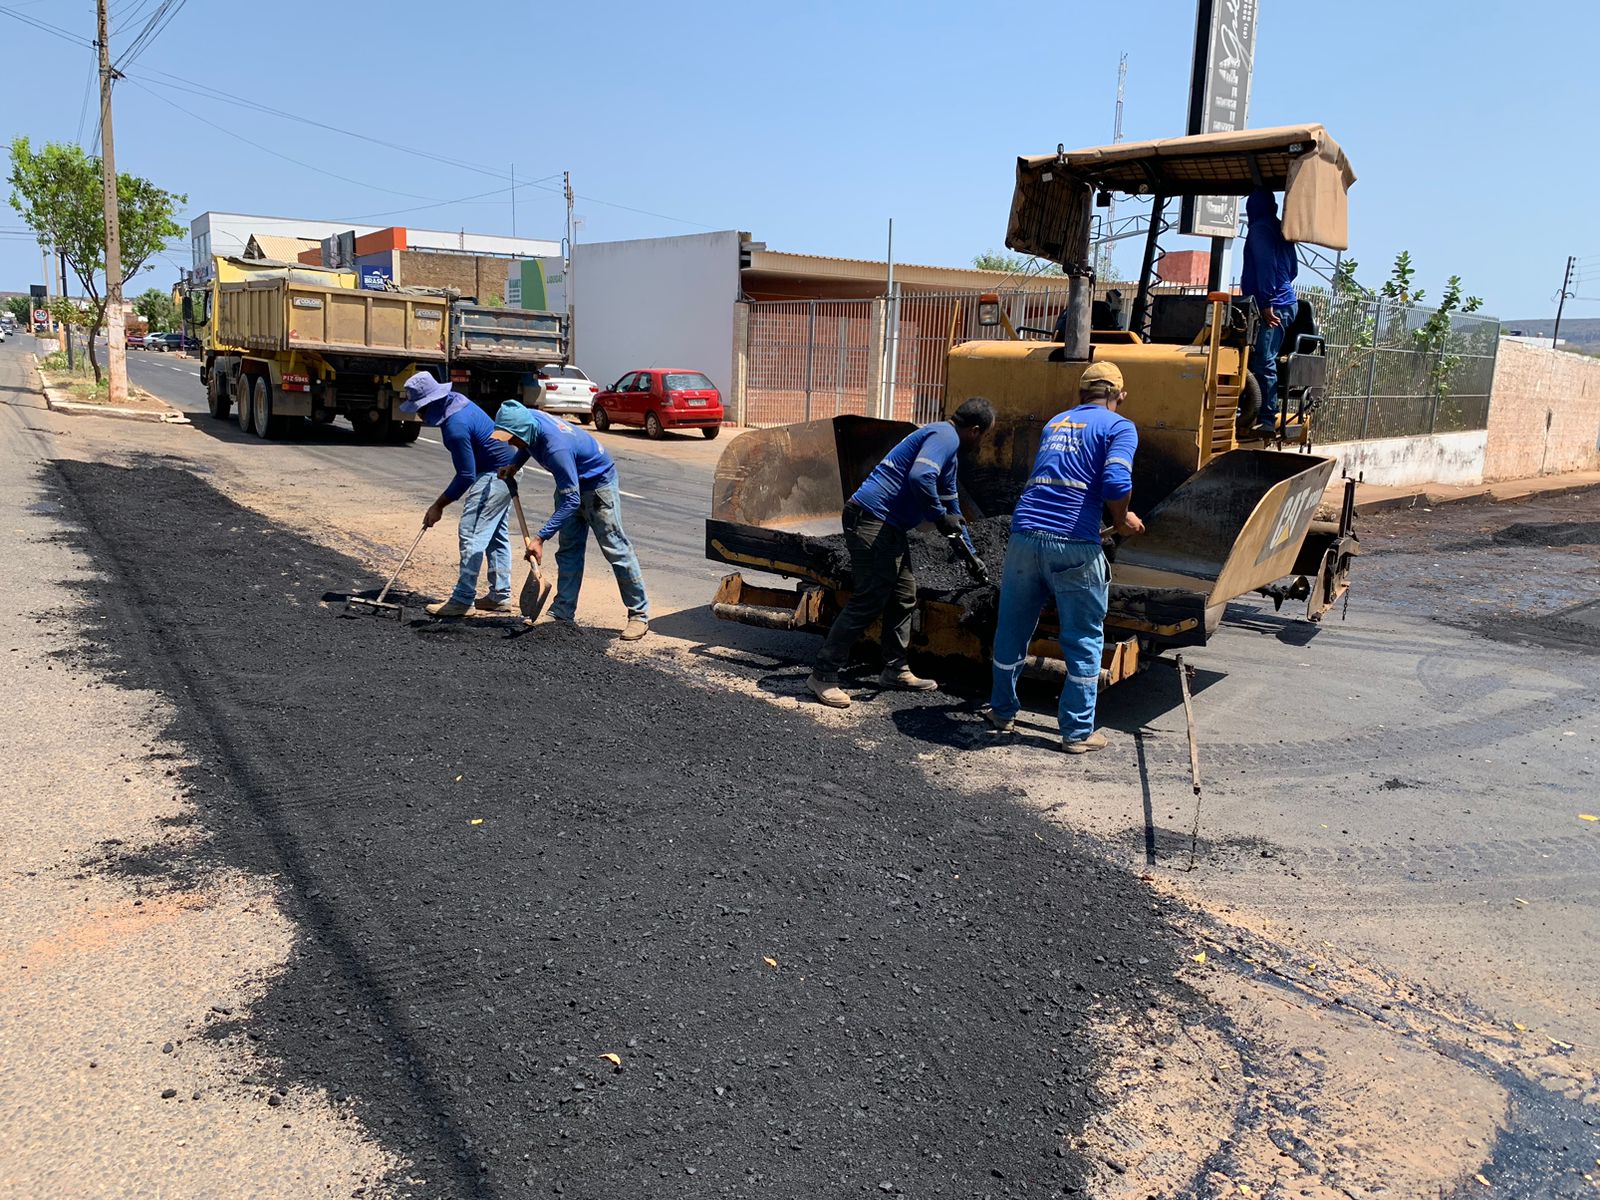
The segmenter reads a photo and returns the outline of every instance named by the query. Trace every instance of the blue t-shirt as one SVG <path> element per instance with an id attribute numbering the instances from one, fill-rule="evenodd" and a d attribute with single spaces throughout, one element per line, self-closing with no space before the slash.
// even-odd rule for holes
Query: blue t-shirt
<path id="1" fill-rule="evenodd" d="M 1099 542 L 1103 504 L 1128 497 L 1132 491 L 1131 468 L 1138 441 L 1134 423 L 1099 404 L 1084 404 L 1054 417 L 1044 428 L 1034 466 L 1016 507 L 1011 526 L 1013 530 L 1030 530 L 1078 541 Z"/>
<path id="2" fill-rule="evenodd" d="M 850 500 L 886 523 L 907 531 L 927 521 L 934 521 L 946 513 L 960 513 L 957 477 L 957 454 L 960 448 L 960 435 L 953 424 L 943 421 L 923 426 L 902 440 L 876 467 Z"/>
<path id="3" fill-rule="evenodd" d="M 1295 246 L 1284 238 L 1273 193 L 1262 189 L 1251 193 L 1247 201 L 1248 228 L 1243 255 L 1241 290 L 1256 300 L 1259 309 L 1291 307 L 1298 301 L 1294 283 L 1299 268 Z"/>
<path id="4" fill-rule="evenodd" d="M 542 540 L 552 537 L 580 506 L 582 490 L 590 490 L 605 480 L 614 471 L 614 463 L 609 455 L 589 433 L 559 418 L 538 410 L 528 410 L 525 415 L 531 419 L 531 427 L 516 431 L 530 447 L 532 458 L 551 474 L 555 482 L 556 510 L 537 534 Z M 520 466 L 530 455 L 514 452 L 516 464 Z M 500 415 L 503 424 L 512 425 L 505 418 L 507 406 L 503 404 Z"/>
<path id="5" fill-rule="evenodd" d="M 469 401 L 464 403 L 438 425 L 443 443 L 451 455 L 456 474 L 443 493 L 446 502 L 453 501 L 465 493 L 480 476 L 509 465 L 515 460 L 516 450 L 509 445 L 492 438 L 494 423 L 482 409 Z M 449 398 L 434 402 L 443 405 L 449 404 L 456 398 L 453 393 Z"/>

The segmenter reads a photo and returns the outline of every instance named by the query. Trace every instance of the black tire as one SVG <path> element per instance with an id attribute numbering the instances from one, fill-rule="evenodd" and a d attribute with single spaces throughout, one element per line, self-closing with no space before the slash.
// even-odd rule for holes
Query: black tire
<path id="1" fill-rule="evenodd" d="M 588 426 L 593 418 L 592 413 L 588 414 L 578 414 L 577 419 L 580 424 L 584 426 Z"/>
<path id="2" fill-rule="evenodd" d="M 656 412 L 650 411 L 645 416 L 644 429 L 646 436 L 653 440 L 660 440 L 664 435 L 665 430 Z"/>
<path id="3" fill-rule="evenodd" d="M 717 426 L 703 427 L 702 432 L 704 437 L 708 440 L 712 440 L 718 437 L 721 431 L 720 425 Z"/>
<path id="4" fill-rule="evenodd" d="M 389 432 L 389 443 L 396 445 L 409 445 L 414 443 L 418 440 L 422 426 L 421 421 L 406 421 L 402 422 L 392 422 Z"/>
<path id="5" fill-rule="evenodd" d="M 252 395 L 254 378 L 241 375 L 237 377 L 237 393 L 235 397 L 236 413 L 236 423 L 240 432 L 247 435 L 252 432 L 251 427 Z"/>
<path id="6" fill-rule="evenodd" d="M 611 420 L 606 410 L 597 403 L 592 410 L 593 423 L 596 430 L 603 432 L 608 431 L 611 426 Z"/>
<path id="7" fill-rule="evenodd" d="M 219 420 L 227 420 L 230 410 L 231 402 L 220 373 L 213 369 L 209 374 L 207 385 L 207 394 L 208 408 L 212 417 Z"/>
<path id="8" fill-rule="evenodd" d="M 250 424 L 252 432 L 260 439 L 267 440 L 273 437 L 276 431 L 272 415 L 272 395 L 269 381 L 265 375 L 259 375 L 255 378 L 251 392 L 251 411 Z"/>
<path id="9" fill-rule="evenodd" d="M 1236 434 L 1241 437 L 1247 434 L 1254 428 L 1261 406 L 1261 395 L 1260 384 L 1254 373 L 1247 371 L 1241 391 L 1236 419 Z"/>

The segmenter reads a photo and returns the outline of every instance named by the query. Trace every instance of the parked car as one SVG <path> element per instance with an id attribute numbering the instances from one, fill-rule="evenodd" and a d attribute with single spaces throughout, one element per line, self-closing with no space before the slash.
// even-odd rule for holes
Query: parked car
<path id="1" fill-rule="evenodd" d="M 198 351 L 200 347 L 198 341 L 192 337 L 185 337 L 181 332 L 167 332 L 148 335 L 145 340 L 145 348 L 161 352 L 174 351 Z"/>
<path id="2" fill-rule="evenodd" d="M 147 335 L 133 331 L 128 331 L 125 335 L 125 348 L 130 350 L 135 349 L 139 349 L 144 347 Z"/>
<path id="3" fill-rule="evenodd" d="M 578 367 L 570 365 L 548 364 L 537 371 L 540 393 L 537 408 L 555 415 L 575 415 L 582 424 L 590 424 L 594 400 L 600 389 Z"/>
<path id="4" fill-rule="evenodd" d="M 610 388 L 598 393 L 594 401 L 593 415 L 596 428 L 603 431 L 615 424 L 642 427 L 651 439 L 660 438 L 667 429 L 698 428 L 708 440 L 718 436 L 725 415 L 719 390 L 703 372 L 678 368 L 651 368 L 627 373 Z"/>

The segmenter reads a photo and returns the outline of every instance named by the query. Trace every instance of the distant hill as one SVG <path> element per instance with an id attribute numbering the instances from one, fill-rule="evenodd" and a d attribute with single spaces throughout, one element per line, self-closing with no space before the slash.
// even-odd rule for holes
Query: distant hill
<path id="1" fill-rule="evenodd" d="M 1563 317 L 1560 335 L 1565 344 L 1563 348 L 1591 354 L 1600 353 L 1600 318 L 1581 318 Z M 1529 336 L 1550 336 L 1554 326 L 1554 318 L 1542 318 L 1526 320 L 1503 320 L 1501 327 L 1503 333 L 1519 333 Z"/>

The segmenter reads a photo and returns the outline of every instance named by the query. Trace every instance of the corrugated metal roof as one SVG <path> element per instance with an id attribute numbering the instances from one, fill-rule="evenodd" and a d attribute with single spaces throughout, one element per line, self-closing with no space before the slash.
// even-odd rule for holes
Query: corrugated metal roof
<path id="1" fill-rule="evenodd" d="M 1044 290 L 1064 288 L 1067 280 L 1060 274 L 1036 275 L 980 270 L 973 268 L 933 266 L 897 262 L 894 267 L 896 280 L 907 283 L 935 283 L 949 287 L 965 285 L 970 288 L 1003 287 L 1007 289 Z M 752 252 L 750 271 L 789 276 L 817 276 L 866 280 L 885 279 L 887 264 L 883 261 L 762 250 Z"/>
<path id="2" fill-rule="evenodd" d="M 252 244 L 259 252 L 259 257 L 288 262 L 295 262 L 303 251 L 320 249 L 320 243 L 316 240 L 277 235 L 252 234 L 246 248 L 247 254 Z"/>

